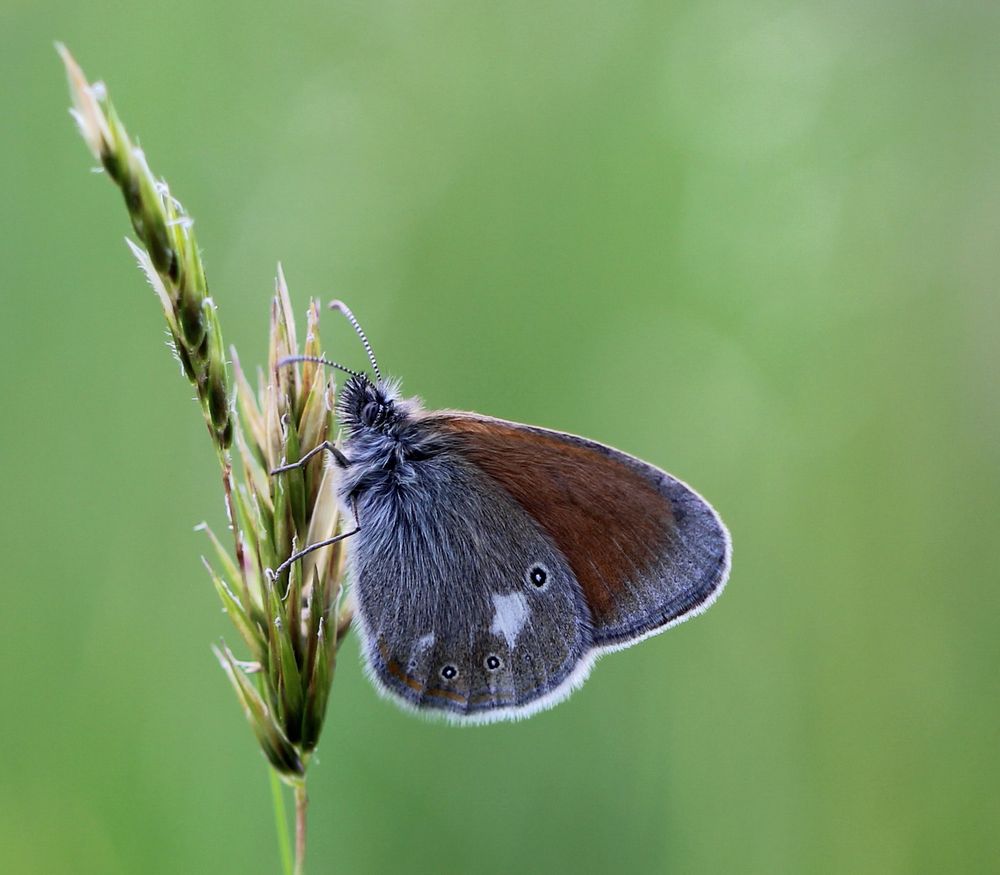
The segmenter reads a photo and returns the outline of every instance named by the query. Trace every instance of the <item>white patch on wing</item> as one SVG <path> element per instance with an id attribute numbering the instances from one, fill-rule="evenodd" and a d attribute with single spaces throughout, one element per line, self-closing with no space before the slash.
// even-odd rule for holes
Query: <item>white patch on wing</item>
<path id="1" fill-rule="evenodd" d="M 494 615 L 491 627 L 491 633 L 503 636 L 509 647 L 513 647 L 529 616 L 529 610 L 526 597 L 522 594 L 514 592 L 505 595 L 493 594 L 492 598 L 494 605 Z"/>

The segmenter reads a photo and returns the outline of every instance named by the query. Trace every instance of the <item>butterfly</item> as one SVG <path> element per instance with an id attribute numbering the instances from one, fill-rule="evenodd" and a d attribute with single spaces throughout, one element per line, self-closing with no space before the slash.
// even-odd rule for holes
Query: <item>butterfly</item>
<path id="1" fill-rule="evenodd" d="M 337 300 L 330 305 L 349 319 L 365 348 L 375 378 L 319 357 L 291 356 L 282 363 L 315 360 L 349 373 L 338 399 L 339 420 L 347 432 L 341 447 L 328 442 L 273 474 L 303 465 L 316 452 L 327 451 L 340 472 L 337 490 L 346 517 L 355 528 L 291 556 L 278 571 L 314 549 L 349 537 L 348 570 L 364 661 L 375 688 L 405 708 L 471 724 L 521 718 L 558 703 L 583 683 L 599 655 L 635 644 L 706 610 L 723 590 L 731 565 L 729 532 L 712 506 L 689 486 L 660 469 L 619 450 L 570 434 L 466 412 L 424 410 L 418 399 L 402 397 L 398 382 L 383 379 L 367 336 L 347 306 Z"/>

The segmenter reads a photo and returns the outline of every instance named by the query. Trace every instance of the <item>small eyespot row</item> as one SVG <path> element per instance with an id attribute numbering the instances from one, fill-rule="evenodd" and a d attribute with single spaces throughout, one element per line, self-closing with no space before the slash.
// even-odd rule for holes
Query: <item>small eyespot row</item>
<path id="1" fill-rule="evenodd" d="M 491 672 L 495 672 L 501 669 L 504 664 L 502 659 L 495 654 L 488 654 L 484 660 L 483 664 L 486 669 Z M 459 674 L 458 668 L 453 664 L 449 663 L 444 665 L 440 670 L 439 675 L 446 681 L 452 681 L 458 678 Z"/>
<path id="2" fill-rule="evenodd" d="M 543 588 L 548 579 L 548 571 L 541 565 L 537 564 L 532 566 L 528 574 L 528 579 L 531 584 L 538 588 Z"/>

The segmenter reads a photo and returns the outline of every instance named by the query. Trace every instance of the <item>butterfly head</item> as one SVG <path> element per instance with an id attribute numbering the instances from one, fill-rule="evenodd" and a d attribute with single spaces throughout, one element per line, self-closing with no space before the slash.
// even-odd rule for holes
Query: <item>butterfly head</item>
<path id="1" fill-rule="evenodd" d="M 349 378 L 341 390 L 339 401 L 339 415 L 341 421 L 352 434 L 364 431 L 390 434 L 412 413 L 406 401 L 401 398 L 397 382 L 380 379 L 374 382 L 365 375 L 356 375 Z"/>

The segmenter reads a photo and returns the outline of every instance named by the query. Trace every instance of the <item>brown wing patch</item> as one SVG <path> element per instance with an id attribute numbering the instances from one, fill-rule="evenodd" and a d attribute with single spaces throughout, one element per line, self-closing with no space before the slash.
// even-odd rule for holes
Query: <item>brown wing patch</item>
<path id="1" fill-rule="evenodd" d="M 542 526 L 568 560 L 589 604 L 596 627 L 614 622 L 631 583 L 645 579 L 658 565 L 671 543 L 676 524 L 669 500 L 648 477 L 628 466 L 604 447 L 561 435 L 467 415 L 435 415 L 432 421 L 454 437 L 454 447 L 502 486 Z"/>

